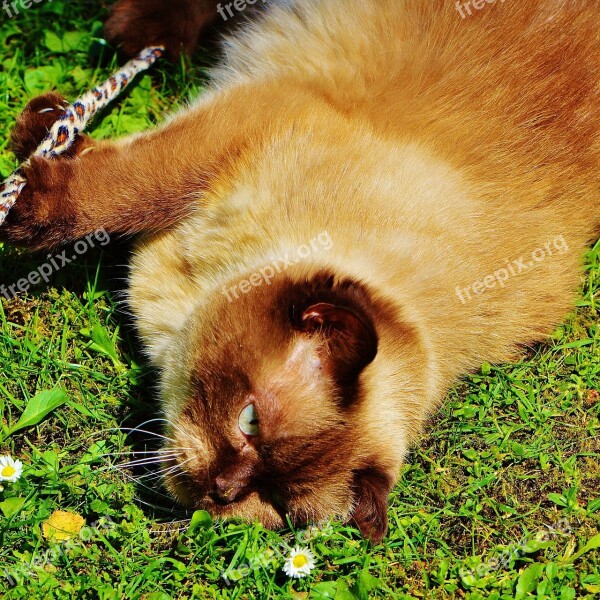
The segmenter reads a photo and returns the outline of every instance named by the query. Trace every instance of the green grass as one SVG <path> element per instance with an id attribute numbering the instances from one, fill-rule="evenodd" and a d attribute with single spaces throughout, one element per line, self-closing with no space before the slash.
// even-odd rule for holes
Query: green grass
<path id="1" fill-rule="evenodd" d="M 549 343 L 533 350 L 518 364 L 490 367 L 464 380 L 452 391 L 420 447 L 415 449 L 390 500 L 390 533 L 383 545 L 374 547 L 360 538 L 355 530 L 336 522 L 323 524 L 315 531 L 266 532 L 259 524 L 212 523 L 206 514 L 187 515 L 166 497 L 131 481 L 134 476 L 156 489 L 155 481 L 143 479 L 143 473 L 106 468 L 126 461 L 129 457 L 104 455 L 156 447 L 150 435 L 127 436 L 120 428 L 135 427 L 155 413 L 154 374 L 145 368 L 134 332 L 118 304 L 129 247 L 121 243 L 88 251 L 45 283 L 0 304 L 0 452 L 24 461 L 24 477 L 0 491 L 0 598 L 315 598 L 360 599 L 371 598 L 592 598 L 600 593 L 599 529 L 600 515 L 600 328 L 598 324 L 600 281 L 600 244 L 589 255 L 578 308 Z M 7 176 L 17 164 L 6 148 L 9 130 L 28 99 L 54 86 L 71 99 L 108 75 L 117 63 L 113 52 L 99 38 L 105 13 L 99 2 L 56 0 L 37 4 L 12 20 L 0 15 L 0 175 Z M 166 111 L 202 87 L 205 56 L 200 52 L 190 67 L 161 64 L 95 125 L 94 136 L 111 137 L 151 127 Z M 59 387 L 67 391 L 62 404 L 38 423 L 9 434 L 27 404 L 37 393 Z M 87 525 L 80 535 L 66 542 L 49 542 L 41 526 L 57 508 L 83 515 Z M 0 283 L 14 283 L 47 260 L 45 255 L 28 255 L 12 248 L 0 246 Z M 309 578 L 291 582 L 281 571 L 283 557 L 294 544 L 309 545 L 317 556 L 317 566 Z"/>

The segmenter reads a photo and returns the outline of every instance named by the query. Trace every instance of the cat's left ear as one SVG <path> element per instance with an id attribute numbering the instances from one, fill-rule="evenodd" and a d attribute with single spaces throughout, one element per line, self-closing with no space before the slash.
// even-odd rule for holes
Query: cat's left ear
<path id="1" fill-rule="evenodd" d="M 324 337 L 323 354 L 324 360 L 340 383 L 348 383 L 357 377 L 367 365 L 373 361 L 376 355 L 378 342 L 374 328 L 367 320 L 350 308 L 322 302 L 308 307 L 302 314 L 300 326 L 302 330 L 310 334 L 318 333 Z"/>
<path id="2" fill-rule="evenodd" d="M 364 537 L 369 539 L 375 544 L 379 544 L 387 533 L 388 527 L 388 499 L 392 486 L 392 482 L 388 475 L 375 466 L 357 471 L 354 478 L 355 505 L 351 520 Z"/>

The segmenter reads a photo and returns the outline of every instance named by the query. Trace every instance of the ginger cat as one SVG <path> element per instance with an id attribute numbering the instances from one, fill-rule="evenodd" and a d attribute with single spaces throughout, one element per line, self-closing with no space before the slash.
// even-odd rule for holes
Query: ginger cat
<path id="1" fill-rule="evenodd" d="M 581 255 L 600 232 L 600 39 L 597 0 L 539 0 L 495 2 L 478 8 L 448 0 L 282 0 L 226 41 L 223 62 L 214 71 L 211 89 L 154 131 L 109 143 L 82 138 L 73 156 L 51 162 L 36 159 L 27 170 L 28 186 L 0 232 L 1 239 L 33 248 L 45 248 L 82 237 L 102 227 L 111 233 L 142 234 L 132 261 L 129 298 L 149 359 L 161 371 L 161 394 L 170 437 L 181 450 L 178 471 L 167 477 L 166 485 L 180 501 L 220 516 L 239 515 L 278 528 L 287 513 L 295 523 L 337 515 L 354 521 L 365 535 L 379 542 L 387 531 L 387 499 L 408 449 L 455 379 L 485 362 L 509 361 L 521 348 L 547 336 L 572 307 L 580 277 Z M 166 43 L 172 57 L 189 50 L 218 10 L 215 2 L 119 0 L 106 30 L 131 53 L 150 43 Z M 13 148 L 24 159 L 62 109 L 59 96 L 47 95 L 28 105 L 13 135 Z"/>

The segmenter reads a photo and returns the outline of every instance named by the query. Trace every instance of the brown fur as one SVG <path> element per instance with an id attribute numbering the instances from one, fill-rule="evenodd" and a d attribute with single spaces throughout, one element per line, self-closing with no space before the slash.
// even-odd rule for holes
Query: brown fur
<path id="1" fill-rule="evenodd" d="M 182 53 L 190 55 L 196 45 L 200 34 L 214 21 L 217 15 L 216 7 L 219 2 L 215 0 L 119 0 L 112 8 L 110 17 L 105 25 L 105 35 L 108 41 L 121 49 L 129 56 L 133 56 L 146 47 L 152 45 L 165 45 L 167 52 L 167 57 L 176 61 Z"/>
<path id="2" fill-rule="evenodd" d="M 188 448 L 180 459 L 182 474 L 168 478 L 167 485 L 180 500 L 222 516 L 239 515 L 278 527 L 285 511 L 296 521 L 351 515 L 364 533 L 379 541 L 386 530 L 385 500 L 408 448 L 456 378 L 486 361 L 499 362 L 515 357 L 521 347 L 545 338 L 571 307 L 579 279 L 582 251 L 600 232 L 600 30 L 596 0 L 536 0 L 493 4 L 463 21 L 451 2 L 439 0 L 366 0 L 359 2 L 308 0 L 274 6 L 266 16 L 227 42 L 227 65 L 215 71 L 213 89 L 156 131 L 122 141 L 99 143 L 70 160 L 32 164 L 27 194 L 0 232 L 2 238 L 37 248 L 72 239 L 103 227 L 112 232 L 153 232 L 141 239 L 132 263 L 130 301 L 151 362 L 161 370 L 161 393 L 174 445 Z M 326 229 L 334 245 L 327 251 L 318 248 L 267 283 L 229 302 L 223 292 Z M 461 303 L 456 292 L 561 237 L 569 251 L 552 253 L 522 273 Z M 240 433 L 237 416 L 250 401 L 258 408 L 261 435 L 249 438 Z"/>

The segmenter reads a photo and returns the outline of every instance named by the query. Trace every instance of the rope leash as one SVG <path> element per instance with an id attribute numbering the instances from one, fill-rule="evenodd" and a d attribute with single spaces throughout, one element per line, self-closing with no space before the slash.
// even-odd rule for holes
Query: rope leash
<path id="1" fill-rule="evenodd" d="M 118 71 L 102 84 L 87 92 L 65 109 L 65 113 L 56 121 L 45 138 L 31 156 L 55 159 L 68 150 L 73 144 L 77 135 L 84 130 L 89 122 L 96 114 L 110 103 L 126 88 L 136 75 L 150 68 L 164 52 L 163 46 L 145 48 L 137 57 L 129 61 Z M 29 164 L 30 158 L 23 165 L 15 170 L 0 186 L 0 227 L 28 181 L 24 176 L 23 167 Z"/>

